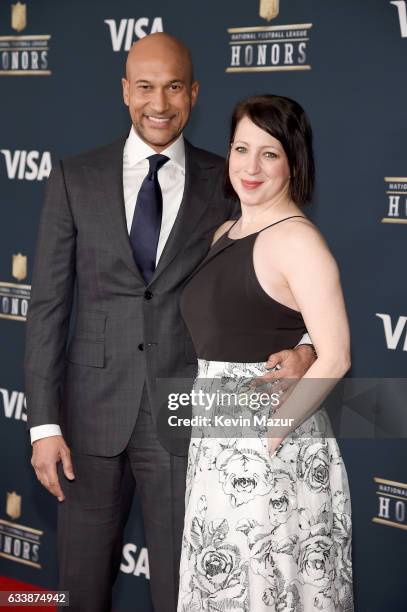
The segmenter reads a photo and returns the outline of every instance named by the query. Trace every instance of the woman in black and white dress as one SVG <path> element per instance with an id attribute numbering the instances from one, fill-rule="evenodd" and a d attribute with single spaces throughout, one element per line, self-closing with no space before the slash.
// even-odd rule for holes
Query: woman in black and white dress
<path id="1" fill-rule="evenodd" d="M 195 389 L 209 392 L 234 391 L 236 398 L 249 397 L 248 381 L 265 373 L 267 355 L 288 346 L 294 347 L 307 329 L 319 357 L 300 381 L 280 398 L 278 409 L 246 404 L 226 408 L 218 402 L 203 411 L 212 423 L 211 427 L 195 427 L 190 444 L 183 543 L 180 572 L 179 612 L 217 611 L 264 612 L 350 612 L 353 608 L 351 550 L 351 515 L 349 489 L 345 467 L 322 402 L 334 384 L 350 368 L 349 330 L 336 262 L 319 231 L 306 217 L 301 206 L 311 199 L 314 176 L 311 129 L 303 109 L 291 99 L 269 95 L 250 98 L 237 105 L 232 121 L 226 190 L 240 198 L 242 213 L 238 221 L 225 223 L 216 231 L 211 251 L 186 284 L 180 306 L 197 351 L 199 368 Z M 215 417 L 240 412 L 252 425 L 230 429 L 221 418 L 215 427 Z M 269 420 L 254 422 L 253 416 L 278 415 L 284 428 Z"/>

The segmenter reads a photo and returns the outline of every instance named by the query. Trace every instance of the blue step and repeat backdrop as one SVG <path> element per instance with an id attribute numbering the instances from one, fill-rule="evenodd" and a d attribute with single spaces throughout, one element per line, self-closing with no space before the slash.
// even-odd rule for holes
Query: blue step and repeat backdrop
<path id="1" fill-rule="evenodd" d="M 276 93 L 296 98 L 308 112 L 314 128 L 318 183 L 315 201 L 308 212 L 326 236 L 340 266 L 352 331 L 352 377 L 364 379 L 367 391 L 349 395 L 348 429 L 370 433 L 340 440 L 350 480 L 354 530 L 354 576 L 357 612 L 399 612 L 407 610 L 405 583 L 407 552 L 407 452 L 402 424 L 397 435 L 386 435 L 385 419 L 396 421 L 406 407 L 402 384 L 407 362 L 407 311 L 405 281 L 407 222 L 407 95 L 406 72 L 407 44 L 407 1 L 380 0 L 207 0 L 203 2 L 152 0 L 28 0 L 24 3 L 0 1 L 0 575 L 47 588 L 56 587 L 56 503 L 38 484 L 31 469 L 22 368 L 26 314 L 30 305 L 30 284 L 37 228 L 46 178 L 55 160 L 112 141 L 129 130 L 129 119 L 120 94 L 127 49 L 139 38 L 161 29 L 180 37 L 191 49 L 201 93 L 186 133 L 193 143 L 223 155 L 226 151 L 229 117 L 236 101 L 252 93 Z M 115 589 L 114 610 L 150 612 L 148 555 L 136 498 L 126 534 L 119 579 Z M 372 411 L 379 425 L 358 410 L 358 398 L 370 403 L 369 381 L 386 378 L 388 391 Z"/>

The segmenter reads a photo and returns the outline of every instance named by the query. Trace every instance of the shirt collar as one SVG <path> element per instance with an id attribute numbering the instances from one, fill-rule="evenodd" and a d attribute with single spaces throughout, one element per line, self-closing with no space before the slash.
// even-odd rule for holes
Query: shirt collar
<path id="1" fill-rule="evenodd" d="M 134 166 L 143 161 L 150 156 L 156 154 L 156 151 L 141 139 L 136 133 L 132 125 L 128 138 L 125 144 L 124 153 L 127 158 L 129 166 Z M 179 166 L 184 172 L 185 168 L 185 145 L 183 136 L 182 134 L 177 138 L 178 139 L 160 153 L 165 155 Z"/>

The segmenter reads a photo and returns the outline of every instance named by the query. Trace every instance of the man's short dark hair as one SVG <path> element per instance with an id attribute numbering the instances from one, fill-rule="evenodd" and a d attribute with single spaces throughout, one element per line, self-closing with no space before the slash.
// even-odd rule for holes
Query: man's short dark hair
<path id="1" fill-rule="evenodd" d="M 233 141 L 237 125 L 243 117 L 247 117 L 258 127 L 274 137 L 281 143 L 288 160 L 290 170 L 289 197 L 298 205 L 303 205 L 311 201 L 314 187 L 315 175 L 314 159 L 312 144 L 312 130 L 308 119 L 301 105 L 290 98 L 274 95 L 262 95 L 247 98 L 238 103 L 234 110 L 231 123 L 229 146 Z M 228 168 L 229 164 L 230 146 L 229 147 L 225 177 L 224 193 L 227 198 L 236 198 L 237 195 L 230 181 Z"/>

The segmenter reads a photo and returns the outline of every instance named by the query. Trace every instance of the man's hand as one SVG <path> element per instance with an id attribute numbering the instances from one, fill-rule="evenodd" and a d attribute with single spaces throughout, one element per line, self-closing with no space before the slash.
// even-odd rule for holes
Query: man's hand
<path id="1" fill-rule="evenodd" d="M 262 376 L 254 379 L 256 386 L 276 380 L 287 379 L 301 379 L 307 371 L 316 360 L 315 354 L 313 348 L 308 345 L 300 345 L 296 348 L 283 350 L 277 353 L 270 355 L 266 363 L 266 367 L 273 370 Z"/>
<path id="2" fill-rule="evenodd" d="M 280 445 L 283 441 L 285 437 L 271 437 L 267 436 L 268 451 L 271 458 L 273 456 Z"/>
<path id="3" fill-rule="evenodd" d="M 63 437 L 59 435 L 43 438 L 38 440 L 33 443 L 33 451 L 31 463 L 38 479 L 45 488 L 52 494 L 58 498 L 61 503 L 65 498 L 58 478 L 56 466 L 59 461 L 62 461 L 64 474 L 70 481 L 75 478 L 72 465 L 70 450 L 66 444 Z"/>

